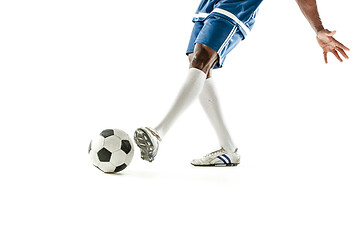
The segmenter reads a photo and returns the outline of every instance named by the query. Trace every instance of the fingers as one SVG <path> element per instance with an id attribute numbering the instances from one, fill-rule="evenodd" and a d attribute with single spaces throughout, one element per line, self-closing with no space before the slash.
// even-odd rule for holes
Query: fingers
<path id="1" fill-rule="evenodd" d="M 336 50 L 340 52 L 342 56 L 346 58 L 346 59 L 350 59 L 349 58 L 345 52 L 342 48 L 337 47 Z"/>
<path id="2" fill-rule="evenodd" d="M 349 51 L 351 50 L 344 45 L 335 39 L 334 40 L 337 46 L 348 51 Z"/>
<path id="3" fill-rule="evenodd" d="M 323 53 L 325 62 L 327 64 L 328 63 L 327 56 L 327 52 L 324 51 Z"/>
<path id="4" fill-rule="evenodd" d="M 340 57 L 336 50 L 331 50 L 331 53 L 333 53 L 337 59 L 341 62 L 343 62 L 343 61 Z"/>
<path id="5" fill-rule="evenodd" d="M 327 54 L 329 52 L 331 52 L 340 62 L 344 62 L 343 61 L 337 51 L 339 51 L 344 58 L 349 59 L 349 58 L 343 49 L 342 49 L 338 47 L 337 47 L 335 51 L 335 49 L 329 50 L 327 50 L 323 52 L 324 58 L 326 64 L 328 63 Z"/>

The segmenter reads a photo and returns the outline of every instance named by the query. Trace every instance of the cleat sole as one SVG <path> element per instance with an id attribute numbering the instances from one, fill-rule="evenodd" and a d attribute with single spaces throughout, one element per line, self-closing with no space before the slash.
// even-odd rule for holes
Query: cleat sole
<path id="1" fill-rule="evenodd" d="M 140 149 L 141 153 L 141 158 L 144 160 L 151 162 L 154 160 L 154 147 L 151 141 L 150 142 L 150 138 L 148 135 L 145 131 L 141 129 L 137 129 L 135 132 L 134 136 L 134 140 L 137 145 Z"/>

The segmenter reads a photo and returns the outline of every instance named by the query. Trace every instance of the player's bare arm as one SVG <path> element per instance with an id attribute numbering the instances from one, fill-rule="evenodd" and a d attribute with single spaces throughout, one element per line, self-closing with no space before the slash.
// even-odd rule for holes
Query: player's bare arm
<path id="1" fill-rule="evenodd" d="M 349 51 L 350 49 L 345 46 L 333 37 L 336 31 L 330 31 L 324 28 L 318 12 L 316 0 L 296 0 L 302 12 L 314 30 L 315 31 L 318 43 L 323 50 L 323 52 L 325 63 L 328 63 L 327 56 L 329 52 L 333 53 L 337 59 L 341 62 L 343 61 L 339 54 L 340 53 L 343 57 L 347 59 L 349 58 L 346 53 L 345 50 Z"/>

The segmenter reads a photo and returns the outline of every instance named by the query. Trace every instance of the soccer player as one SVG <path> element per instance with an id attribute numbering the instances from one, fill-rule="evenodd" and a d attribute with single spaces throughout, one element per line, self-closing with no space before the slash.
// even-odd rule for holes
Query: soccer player
<path id="1" fill-rule="evenodd" d="M 189 71 L 185 81 L 172 107 L 159 124 L 154 128 L 147 127 L 139 128 L 135 131 L 134 139 L 141 151 L 141 158 L 148 161 L 153 161 L 158 152 L 159 144 L 178 117 L 195 99 L 199 98 L 200 102 L 216 133 L 220 144 L 220 149 L 208 154 L 201 158 L 192 160 L 192 164 L 196 166 L 237 166 L 240 162 L 240 157 L 237 152 L 237 149 L 224 122 L 214 84 L 214 80 L 211 74 L 212 69 L 221 68 L 227 55 L 239 42 L 243 40 L 252 28 L 254 23 L 258 8 L 263 0 L 202 0 L 193 19 L 194 25 L 186 53 L 190 63 Z M 316 0 L 296 0 L 300 9 L 308 21 L 315 32 L 318 43 L 323 50 L 323 56 L 326 64 L 328 62 L 327 57 L 327 53 L 331 52 L 341 62 L 343 61 L 339 53 L 345 58 L 349 58 L 344 50 L 350 50 L 333 37 L 336 32 L 325 29 L 322 24 L 317 8 Z"/>

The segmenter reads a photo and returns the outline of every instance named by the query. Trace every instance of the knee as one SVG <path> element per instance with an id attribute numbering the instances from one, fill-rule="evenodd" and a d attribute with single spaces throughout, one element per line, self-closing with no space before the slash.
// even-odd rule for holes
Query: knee
<path id="1" fill-rule="evenodd" d="M 217 60 L 218 56 L 216 52 L 212 49 L 202 44 L 196 44 L 196 46 L 194 52 L 190 57 L 189 55 L 190 67 L 199 69 L 203 71 L 206 75 L 209 71 L 214 65 Z"/>

